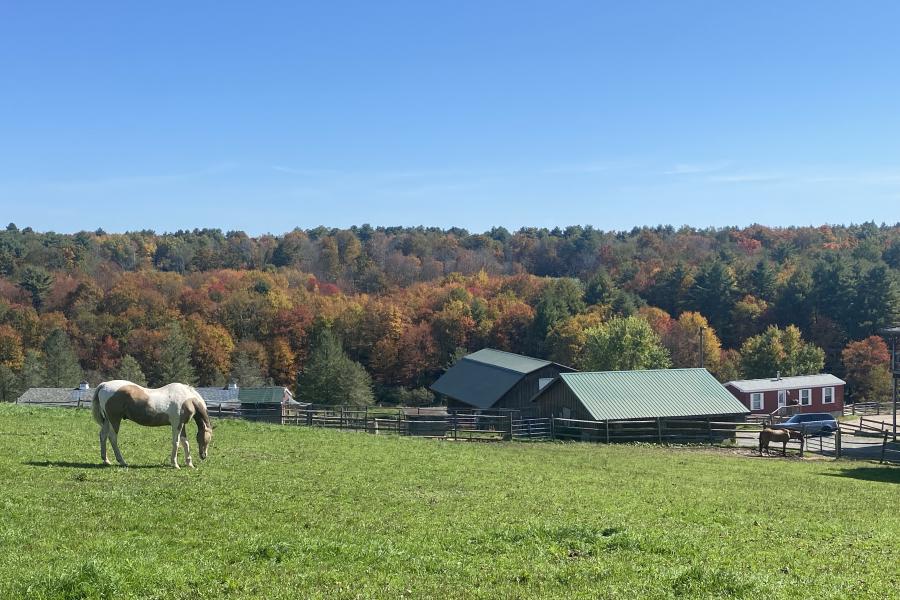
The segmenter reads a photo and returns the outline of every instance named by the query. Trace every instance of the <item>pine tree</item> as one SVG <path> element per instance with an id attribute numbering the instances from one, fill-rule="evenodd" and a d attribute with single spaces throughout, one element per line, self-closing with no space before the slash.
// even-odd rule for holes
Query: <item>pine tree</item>
<path id="1" fill-rule="evenodd" d="M 50 387 L 76 387 L 82 379 L 83 374 L 68 336 L 62 329 L 54 329 L 46 339 L 43 346 L 44 356 L 44 367 L 46 375 L 46 384 Z"/>
<path id="2" fill-rule="evenodd" d="M 19 286 L 31 295 L 33 304 L 35 308 L 40 308 L 43 304 L 50 289 L 53 283 L 53 276 L 45 269 L 39 266 L 28 265 L 22 271 L 19 281 Z"/>
<path id="3" fill-rule="evenodd" d="M 0 402 L 14 402 L 18 396 L 22 393 L 20 379 L 12 369 L 5 365 L 0 364 Z"/>
<path id="4" fill-rule="evenodd" d="M 232 370 L 230 376 L 231 380 L 237 382 L 240 387 L 246 388 L 263 386 L 265 382 L 260 364 L 251 353 L 243 350 L 237 350 L 232 359 Z"/>
<path id="5" fill-rule="evenodd" d="M 31 349 L 26 351 L 25 356 L 24 363 L 20 377 L 21 381 L 21 388 L 26 389 L 36 387 L 45 387 L 47 384 L 47 375 L 43 357 L 39 351 Z"/>
<path id="6" fill-rule="evenodd" d="M 190 341 L 184 333 L 181 327 L 176 321 L 169 325 L 166 338 L 163 342 L 160 354 L 157 376 L 157 383 L 161 385 L 176 382 L 192 385 L 196 382 L 196 378 L 194 368 L 191 362 L 191 355 L 192 347 Z"/>
<path id="7" fill-rule="evenodd" d="M 298 380 L 298 400 L 311 403 L 341 405 L 368 405 L 374 402 L 371 378 L 362 365 L 350 359 L 345 353 L 338 340 L 330 330 L 325 329 L 319 333 L 309 358 Z"/>
<path id="8" fill-rule="evenodd" d="M 147 380 L 137 360 L 132 355 L 125 355 L 122 359 L 119 367 L 116 373 L 116 378 L 132 382 L 142 386 L 147 386 Z"/>

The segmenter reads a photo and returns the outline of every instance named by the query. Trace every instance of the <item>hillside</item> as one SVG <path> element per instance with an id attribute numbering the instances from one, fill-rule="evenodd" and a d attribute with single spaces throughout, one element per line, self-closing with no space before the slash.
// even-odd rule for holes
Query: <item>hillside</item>
<path id="1" fill-rule="evenodd" d="M 11 224 L 0 233 L 0 400 L 10 400 L 25 387 L 75 385 L 83 375 L 93 383 L 118 376 L 159 385 L 176 379 L 220 386 L 233 377 L 246 387 L 270 381 L 294 388 L 323 329 L 330 329 L 353 361 L 359 362 L 375 383 L 375 398 L 384 402 L 429 403 L 427 387 L 457 355 L 486 346 L 543 357 L 586 369 L 611 367 L 605 357 L 586 358 L 586 332 L 619 317 L 637 316 L 665 348 L 666 359 L 648 366 L 697 366 L 699 330 L 706 331 L 706 363 L 721 380 L 827 370 L 842 376 L 860 371 L 841 356 L 847 344 L 867 338 L 900 319 L 900 226 L 855 225 L 778 229 L 759 226 L 702 230 L 661 226 L 616 233 L 581 226 L 555 230 L 525 228 L 513 233 L 499 227 L 480 235 L 459 229 L 368 227 L 296 230 L 278 236 L 202 230 L 160 234 L 148 231 L 112 235 L 101 230 L 67 235 L 37 232 Z M 882 400 L 888 382 L 883 371 L 871 375 L 871 366 L 884 365 L 884 352 L 867 342 L 856 354 L 865 374 L 851 382 L 851 395 Z M 798 347 L 800 334 L 812 346 L 807 358 L 747 356 L 759 348 Z M 793 327 L 791 340 L 775 340 L 771 327 Z"/>
<path id="2" fill-rule="evenodd" d="M 900 476 L 895 468 L 841 462 L 759 459 L 704 450 L 577 444 L 464 444 L 235 422 L 217 422 L 210 458 L 193 471 L 164 468 L 168 431 L 123 425 L 120 443 L 132 469 L 97 468 L 96 428 L 86 411 L 0 406 L 0 598 L 320 598 L 675 597 L 794 598 L 798 596 L 897 598 L 900 518 L 895 506 Z"/>

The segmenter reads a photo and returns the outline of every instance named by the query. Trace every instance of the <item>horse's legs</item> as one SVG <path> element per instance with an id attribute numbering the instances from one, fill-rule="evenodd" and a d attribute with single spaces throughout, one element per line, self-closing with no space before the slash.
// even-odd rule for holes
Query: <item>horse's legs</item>
<path id="1" fill-rule="evenodd" d="M 120 421 L 107 421 L 107 432 L 108 438 L 111 444 L 118 463 L 123 467 L 127 467 L 127 464 L 122 456 L 117 443 L 117 436 L 120 424 Z"/>
<path id="2" fill-rule="evenodd" d="M 176 469 L 180 468 L 178 464 L 177 457 L 179 442 L 183 426 L 179 423 L 177 423 L 172 426 L 173 439 L 172 437 L 172 450 L 170 460 L 171 465 Z"/>
<path id="3" fill-rule="evenodd" d="M 104 420 L 100 427 L 99 437 L 100 445 L 100 453 L 103 464 L 107 465 L 111 464 L 107 456 L 107 439 L 108 435 L 107 431 L 108 425 L 108 421 Z"/>
<path id="4" fill-rule="evenodd" d="M 786 456 L 786 447 L 788 439 L 783 442 L 783 456 L 787 457 Z"/>
<path id="5" fill-rule="evenodd" d="M 180 442 L 183 448 L 185 457 L 185 462 L 186 466 L 190 468 L 194 468 L 194 467 L 190 453 L 190 446 L 186 434 L 186 428 L 182 426 L 180 437 Z"/>

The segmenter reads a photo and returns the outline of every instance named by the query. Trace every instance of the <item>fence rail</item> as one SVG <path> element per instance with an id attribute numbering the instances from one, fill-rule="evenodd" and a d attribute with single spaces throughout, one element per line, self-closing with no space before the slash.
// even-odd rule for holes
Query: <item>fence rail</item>
<path id="1" fill-rule="evenodd" d="M 659 418 L 654 419 L 594 421 L 560 418 L 524 418 L 516 411 L 483 412 L 475 410 L 448 410 L 442 407 L 402 408 L 391 407 L 289 406 L 265 406 L 230 403 L 209 403 L 208 408 L 211 417 L 226 419 L 246 419 L 296 426 L 305 426 L 358 432 L 469 441 L 530 440 L 563 440 L 611 443 L 634 442 L 673 444 L 731 444 L 754 447 L 764 423 L 749 421 L 720 421 L 711 419 Z M 892 424 L 861 416 L 858 421 L 844 421 L 832 436 L 806 436 L 805 451 L 836 457 L 857 455 L 883 461 L 900 461 L 900 445 L 895 439 Z M 66 402 L 27 403 L 31 405 L 74 408 L 89 408 L 90 401 Z M 846 437 L 853 439 L 853 447 L 845 451 L 842 445 Z"/>

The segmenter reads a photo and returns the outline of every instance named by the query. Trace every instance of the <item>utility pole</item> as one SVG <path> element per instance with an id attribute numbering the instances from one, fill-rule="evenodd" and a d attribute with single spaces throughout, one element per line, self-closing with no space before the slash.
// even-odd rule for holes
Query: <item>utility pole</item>
<path id="1" fill-rule="evenodd" d="M 699 364 L 700 368 L 704 368 L 704 336 L 705 328 L 700 326 L 699 333 L 700 338 L 699 343 L 700 353 Z"/>

